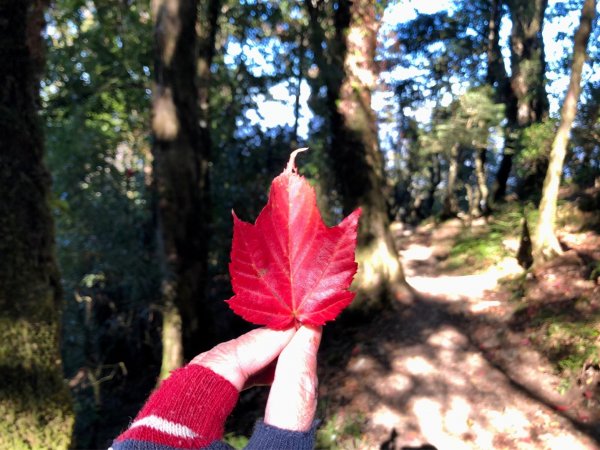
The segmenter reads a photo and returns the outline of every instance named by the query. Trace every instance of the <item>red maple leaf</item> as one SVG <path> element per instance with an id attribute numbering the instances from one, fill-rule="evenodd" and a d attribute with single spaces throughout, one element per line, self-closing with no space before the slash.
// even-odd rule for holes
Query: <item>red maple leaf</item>
<path id="1" fill-rule="evenodd" d="M 293 151 L 285 171 L 273 180 L 267 204 L 260 213 L 254 225 L 240 220 L 234 213 L 234 234 L 229 268 L 235 295 L 227 302 L 234 312 L 250 322 L 276 329 L 286 329 L 299 323 L 317 326 L 334 319 L 352 300 L 355 294 L 348 290 L 357 269 L 354 254 L 356 243 L 358 220 L 361 212 L 358 208 L 335 227 L 326 227 L 317 208 L 315 192 L 304 177 L 298 175 L 294 162 L 296 154 L 304 149 Z"/>

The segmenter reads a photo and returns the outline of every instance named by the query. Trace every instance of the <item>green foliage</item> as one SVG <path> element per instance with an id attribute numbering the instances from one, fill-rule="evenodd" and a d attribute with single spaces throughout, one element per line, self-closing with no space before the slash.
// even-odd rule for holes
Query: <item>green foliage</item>
<path id="1" fill-rule="evenodd" d="M 62 272 L 65 297 L 63 356 L 66 375 L 76 380 L 73 385 L 78 415 L 75 434 L 76 446 L 85 448 L 102 447 L 123 428 L 132 407 L 143 400 L 156 368 L 155 353 L 160 351 L 154 304 L 160 293 L 150 190 L 149 124 L 151 47 L 152 32 L 148 0 L 93 2 L 61 0 L 54 3 L 49 13 L 47 71 L 42 83 L 42 97 L 46 127 L 47 162 L 54 177 L 53 205 L 57 228 L 57 250 Z M 117 393 L 128 383 L 135 387 L 125 395 Z M 118 363 L 125 368 L 109 376 Z"/>
<path id="2" fill-rule="evenodd" d="M 571 316 L 562 314 L 542 313 L 537 319 L 539 326 L 546 332 L 542 335 L 541 342 L 542 347 L 555 364 L 559 372 L 567 378 L 572 378 L 577 376 L 586 364 L 598 364 L 600 360 L 600 315 L 596 314 L 584 320 L 574 320 Z"/>
<path id="3" fill-rule="evenodd" d="M 594 185 L 596 179 L 600 178 L 600 82 L 595 81 L 585 85 L 582 92 L 582 98 L 578 107 L 577 116 L 571 139 L 572 147 L 565 162 L 569 178 L 582 187 L 589 187 Z M 598 33 L 600 27 L 596 26 L 594 32 Z"/>
<path id="4" fill-rule="evenodd" d="M 419 69 L 419 75 L 409 80 L 415 90 L 420 92 L 430 99 L 439 100 L 445 94 L 452 92 L 457 80 L 468 80 L 472 84 L 479 84 L 484 73 L 480 68 L 486 47 L 484 36 L 488 35 L 486 29 L 490 6 L 488 2 L 478 1 L 459 1 L 451 11 L 442 11 L 431 14 L 420 14 L 413 20 L 399 24 L 393 45 L 388 49 L 392 61 L 402 66 Z M 416 96 L 414 104 L 418 104 L 420 99 Z"/>
<path id="5" fill-rule="evenodd" d="M 444 269 L 452 271 L 467 271 L 471 273 L 489 268 L 503 258 L 509 256 L 516 256 L 509 251 L 504 243 L 506 239 L 518 240 L 520 236 L 522 213 L 517 204 L 507 204 L 499 207 L 489 222 L 481 228 L 466 228 L 457 238 L 449 254 L 448 258 L 444 263 Z"/>
<path id="6" fill-rule="evenodd" d="M 214 280 L 219 280 L 212 294 L 219 300 L 230 295 L 230 287 L 220 280 L 227 281 L 232 228 L 231 210 L 244 220 L 254 220 L 266 202 L 271 179 L 282 171 L 292 150 L 305 145 L 293 125 L 266 129 L 250 118 L 265 114 L 257 108 L 256 98 L 272 99 L 270 88 L 283 81 L 291 97 L 296 96 L 299 80 L 309 80 L 306 72 L 308 67 L 306 34 L 307 18 L 301 5 L 292 1 L 249 3 L 227 2 L 227 16 L 221 17 L 210 92 L 211 136 L 213 143 L 211 178 L 211 230 L 213 234 L 210 244 L 209 269 Z M 315 135 L 310 143 L 311 150 L 297 160 L 300 172 L 308 176 L 320 191 L 330 178 L 324 162 L 324 141 L 328 137 Z M 247 56 L 249 47 L 259 52 L 265 63 Z M 320 202 L 326 212 L 332 210 L 324 197 Z M 246 50 L 237 52 L 238 46 Z"/>
<path id="7" fill-rule="evenodd" d="M 528 173 L 536 169 L 538 165 L 546 163 L 554 137 L 557 125 L 557 121 L 552 119 L 547 119 L 539 123 L 535 123 L 526 128 L 523 132 L 521 138 L 521 143 L 522 147 L 515 160 L 515 166 L 520 177 L 522 178 L 526 177 Z"/>
<path id="8" fill-rule="evenodd" d="M 237 450 L 241 450 L 248 444 L 249 438 L 244 436 L 238 435 L 234 433 L 228 433 L 223 437 L 224 442 L 231 446 Z"/>
<path id="9" fill-rule="evenodd" d="M 318 428 L 315 448 L 318 450 L 344 450 L 357 449 L 361 448 L 363 425 L 364 427 L 365 420 L 363 416 L 359 414 L 346 416 L 338 415 L 334 415 L 330 418 L 322 425 Z"/>
<path id="10" fill-rule="evenodd" d="M 449 258 L 444 267 L 450 270 L 467 269 L 471 272 L 485 269 L 492 265 L 499 260 L 508 255 L 507 251 L 502 244 L 503 236 L 500 232 L 490 232 L 482 236 L 472 232 L 468 231 L 459 238 L 450 253 Z"/>
<path id="11" fill-rule="evenodd" d="M 488 148 L 491 131 L 499 126 L 504 114 L 504 105 L 494 102 L 492 89 L 488 86 L 471 89 L 457 99 L 446 108 L 440 108 L 435 112 L 436 117 L 431 132 L 423 135 L 423 145 L 433 152 L 447 152 L 455 143 L 466 148 L 477 149 Z"/>

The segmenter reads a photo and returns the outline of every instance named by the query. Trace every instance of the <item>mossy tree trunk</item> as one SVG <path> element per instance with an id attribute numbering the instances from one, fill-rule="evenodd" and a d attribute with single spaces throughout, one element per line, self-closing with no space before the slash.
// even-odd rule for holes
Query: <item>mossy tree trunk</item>
<path id="1" fill-rule="evenodd" d="M 317 64 L 327 88 L 327 106 L 331 136 L 329 155 L 338 188 L 341 194 L 345 214 L 358 207 L 362 208 L 356 257 L 360 266 L 354 284 L 359 292 L 353 308 L 364 311 L 385 307 L 390 304 L 390 298 L 407 287 L 391 232 L 384 192 L 384 175 L 383 158 L 378 146 L 376 117 L 371 107 L 371 92 L 375 85 L 378 73 L 375 61 L 375 54 L 379 24 L 377 18 L 377 3 L 366 0 L 342 0 L 331 4 L 320 1 L 306 3 L 310 18 L 310 40 Z"/>
<path id="2" fill-rule="evenodd" d="M 59 273 L 55 257 L 54 226 L 50 208 L 50 176 L 43 162 L 44 149 L 42 128 L 37 111 L 39 102 L 39 81 L 44 64 L 44 54 L 41 36 L 45 3 L 41 1 L 20 1 L 0 0 L 0 59 L 2 66 L 0 73 L 0 434 L 0 448 L 67 449 L 70 444 L 74 418 L 70 396 L 63 378 L 59 348 L 60 314 L 62 299 Z"/>
<path id="3" fill-rule="evenodd" d="M 501 96 L 506 104 L 507 130 L 504 152 L 496 177 L 493 190 L 493 202 L 501 201 L 505 196 L 514 156 L 519 149 L 520 135 L 523 129 L 536 122 L 543 120 L 549 114 L 549 104 L 545 88 L 545 75 L 546 67 L 544 45 L 542 34 L 545 12 L 548 0 L 507 0 L 512 23 L 510 42 L 511 54 L 511 74 L 509 84 L 505 83 L 501 72 L 497 72 L 494 77 L 500 88 L 506 86 Z"/>
<path id="4" fill-rule="evenodd" d="M 587 55 L 586 51 L 596 11 L 596 0 L 585 0 L 583 7 L 579 28 L 575 34 L 572 66 L 569 84 L 561 110 L 561 120 L 552 144 L 549 160 L 549 165 L 545 177 L 540 205 L 540 214 L 533 240 L 533 254 L 535 265 L 563 252 L 555 233 L 555 225 L 558 195 L 565 157 L 571 128 L 576 115 L 578 101 L 581 89 L 581 81 L 583 65 Z"/>
<path id="5" fill-rule="evenodd" d="M 165 377 L 171 371 L 216 342 L 205 293 L 207 264 L 208 220 L 207 192 L 208 184 L 209 141 L 207 127 L 202 128 L 201 119 L 207 120 L 207 112 L 200 113 L 208 98 L 199 99 L 206 86 L 198 84 L 198 73 L 206 69 L 199 57 L 199 42 L 196 29 L 198 0 L 153 0 L 152 7 L 155 30 L 155 82 L 153 88 L 153 108 L 152 129 L 153 133 L 154 179 L 157 198 L 160 240 L 163 263 L 163 364 L 160 377 Z"/>

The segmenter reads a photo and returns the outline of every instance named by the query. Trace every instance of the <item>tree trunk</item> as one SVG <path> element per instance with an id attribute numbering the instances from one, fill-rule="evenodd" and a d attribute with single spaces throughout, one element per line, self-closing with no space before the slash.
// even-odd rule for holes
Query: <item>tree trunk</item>
<path id="1" fill-rule="evenodd" d="M 449 155 L 449 164 L 446 191 L 443 203 L 443 207 L 441 215 L 442 219 L 446 219 L 454 217 L 458 214 L 458 204 L 455 191 L 458 172 L 459 144 L 454 144 L 451 149 Z"/>
<path id="2" fill-rule="evenodd" d="M 512 162 L 514 154 L 514 140 L 509 139 L 510 131 L 510 124 L 507 124 L 507 129 L 505 133 L 505 142 L 502 157 L 495 179 L 493 187 L 493 197 L 490 197 L 489 202 L 491 204 L 503 201 L 506 195 L 508 179 L 512 168 Z"/>
<path id="3" fill-rule="evenodd" d="M 207 261 L 207 209 L 206 200 L 208 165 L 207 131 L 203 131 L 200 122 L 198 73 L 198 42 L 196 28 L 198 0 L 154 0 L 152 4 L 153 17 L 155 22 L 155 82 L 153 92 L 153 108 L 152 129 L 153 133 L 154 179 L 157 197 L 160 240 L 163 262 L 163 300 L 164 304 L 163 325 L 163 363 L 171 362 L 172 367 L 162 367 L 160 374 L 164 375 L 215 343 L 215 335 L 208 311 L 205 292 Z"/>
<path id="4" fill-rule="evenodd" d="M 477 149 L 475 152 L 475 171 L 477 183 L 477 192 L 478 200 L 476 206 L 478 214 L 488 214 L 489 209 L 487 202 L 489 192 L 488 191 L 486 172 L 485 166 L 487 151 L 486 149 Z"/>
<path id="5" fill-rule="evenodd" d="M 428 218 L 431 215 L 435 201 L 435 195 L 438 186 L 441 182 L 441 171 L 439 154 L 432 152 L 430 164 L 428 168 L 429 176 L 429 187 L 427 192 L 427 196 L 423 203 L 423 206 L 420 213 L 420 219 Z"/>
<path id="6" fill-rule="evenodd" d="M 55 257 L 54 227 L 50 206 L 50 176 L 43 162 L 44 149 L 42 128 L 37 111 L 39 100 L 39 81 L 44 64 L 44 49 L 41 33 L 44 23 L 43 14 L 46 4 L 41 1 L 17 1 L 1 0 L 0 5 L 0 57 L 3 65 L 0 75 L 0 353 L 0 448 L 69 449 L 74 420 L 71 400 L 63 378 L 59 347 L 60 317 L 62 298 L 59 273 Z"/>
<path id="7" fill-rule="evenodd" d="M 545 177 L 540 205 L 540 215 L 534 238 L 533 252 L 535 265 L 563 253 L 555 233 L 555 224 L 558 195 L 564 162 L 570 133 L 577 110 L 577 105 L 581 89 L 581 79 L 583 66 L 587 54 L 586 50 L 591 31 L 596 9 L 596 0 L 585 0 L 582 11 L 579 28 L 575 35 L 573 57 L 570 80 L 561 111 L 561 120 L 551 148 L 549 165 Z"/>
<path id="8" fill-rule="evenodd" d="M 215 54 L 216 37 L 218 30 L 218 20 L 222 3 L 222 0 L 200 0 L 200 8 L 202 17 L 199 18 L 197 23 L 198 39 L 198 57 L 197 61 L 199 116 L 199 122 L 204 158 L 209 162 L 211 157 L 212 143 L 210 128 L 210 89 L 212 82 L 212 77 L 211 68 Z M 203 193 L 206 205 L 205 210 L 210 211 L 209 198 L 209 188 L 207 184 Z M 205 182 L 208 183 L 208 172 L 206 171 L 206 178 Z"/>
<path id="9" fill-rule="evenodd" d="M 499 40 L 499 33 L 502 16 L 502 0 L 492 0 L 490 6 L 490 15 L 488 23 L 487 58 L 487 69 L 486 80 L 489 85 L 496 89 L 498 100 L 504 102 L 507 96 L 507 89 L 509 86 L 509 82 L 502 55 Z"/>
<path id="10" fill-rule="evenodd" d="M 511 51 L 511 75 L 505 98 L 507 122 L 507 133 L 504 154 L 497 174 L 493 192 L 493 201 L 501 201 L 506 195 L 507 183 L 512 167 L 513 156 L 519 149 L 520 134 L 521 130 L 536 122 L 543 120 L 548 115 L 549 105 L 545 88 L 545 72 L 546 68 L 543 37 L 542 32 L 547 0 L 509 0 L 508 4 L 511 14 L 512 26 L 510 43 Z"/>
<path id="11" fill-rule="evenodd" d="M 306 2 L 311 18 L 311 42 L 315 57 L 327 87 L 327 103 L 330 116 L 331 140 L 329 151 L 336 179 L 343 201 L 344 212 L 348 213 L 356 207 L 361 207 L 363 211 L 360 224 L 357 249 L 358 273 L 355 280 L 355 285 L 359 292 L 354 307 L 363 311 L 387 306 L 390 302 L 390 294 L 394 294 L 406 287 L 402 269 L 390 230 L 386 203 L 383 193 L 384 185 L 383 158 L 378 146 L 376 118 L 371 106 L 371 92 L 377 80 L 377 71 L 374 59 L 379 25 L 376 18 L 376 3 L 367 0 L 339 1 L 333 13 L 335 37 L 327 42 L 328 55 L 324 53 L 323 46 L 325 35 L 321 26 L 321 12 L 317 8 L 325 2 Z"/>
<path id="12" fill-rule="evenodd" d="M 294 104 L 294 120 L 291 143 L 292 150 L 298 148 L 299 144 L 298 132 L 299 128 L 300 112 L 300 106 L 301 91 L 305 68 L 305 60 L 306 46 L 304 33 L 298 37 L 298 57 L 296 76 L 297 80 Z"/>

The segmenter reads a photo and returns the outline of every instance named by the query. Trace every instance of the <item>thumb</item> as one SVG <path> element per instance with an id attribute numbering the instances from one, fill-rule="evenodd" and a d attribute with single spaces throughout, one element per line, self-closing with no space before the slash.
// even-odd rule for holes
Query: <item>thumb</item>
<path id="1" fill-rule="evenodd" d="M 322 328 L 310 328 L 302 325 L 281 353 L 278 361 L 265 412 L 265 423 L 282 429 L 296 431 L 307 431 L 312 427 L 317 405 L 317 354 L 322 332 Z"/>

